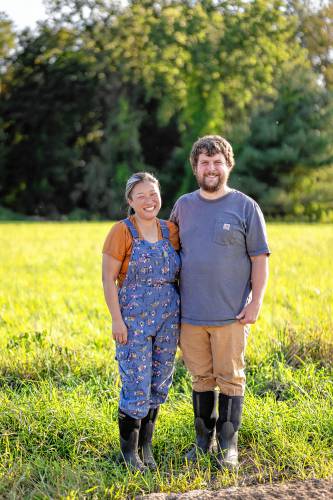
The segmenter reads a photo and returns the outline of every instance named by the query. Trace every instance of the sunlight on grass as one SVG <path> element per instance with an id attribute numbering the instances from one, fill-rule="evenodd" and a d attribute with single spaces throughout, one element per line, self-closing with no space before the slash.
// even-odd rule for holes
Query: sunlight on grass
<path id="1" fill-rule="evenodd" d="M 272 253 L 270 282 L 260 320 L 250 333 L 247 352 L 248 367 L 247 372 L 248 384 L 240 444 L 241 469 L 237 475 L 217 471 L 214 457 L 203 457 L 196 467 L 186 465 L 182 458 L 194 439 L 190 379 L 178 354 L 173 387 L 157 423 L 154 445 L 159 468 L 155 474 L 133 474 L 118 462 L 118 433 L 116 424 L 119 384 L 113 344 L 110 339 L 111 323 L 104 301 L 101 283 L 101 248 L 110 223 L 14 223 L 0 225 L 0 281 L 0 402 L 1 450 L 0 495 L 17 497 L 122 498 L 157 491 L 183 492 L 192 489 L 216 488 L 230 485 L 293 478 L 330 477 L 333 469 L 333 429 L 332 336 L 333 272 L 330 252 L 333 247 L 333 226 L 272 224 L 268 228 Z"/>

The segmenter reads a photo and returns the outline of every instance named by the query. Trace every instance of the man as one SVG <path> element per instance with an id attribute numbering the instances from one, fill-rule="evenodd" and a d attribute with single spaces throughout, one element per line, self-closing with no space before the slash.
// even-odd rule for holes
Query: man
<path id="1" fill-rule="evenodd" d="M 196 447 L 187 454 L 188 460 L 196 460 L 198 451 L 211 452 L 215 431 L 219 450 L 217 459 L 220 467 L 236 468 L 238 464 L 237 438 L 240 425 L 245 387 L 244 358 L 248 326 L 257 320 L 262 303 L 268 276 L 268 258 L 269 252 L 263 215 L 256 202 L 244 194 L 229 187 L 227 182 L 234 165 L 232 146 L 221 136 L 204 136 L 194 143 L 190 156 L 190 161 L 199 186 L 198 190 L 180 197 L 175 204 L 170 219 L 179 225 L 181 245 L 181 323 L 180 345 L 185 363 L 192 377 L 193 385 L 193 401 L 196 436 Z M 216 400 L 218 396 L 218 418 L 216 411 Z M 215 390 L 218 386 L 219 395 Z"/>

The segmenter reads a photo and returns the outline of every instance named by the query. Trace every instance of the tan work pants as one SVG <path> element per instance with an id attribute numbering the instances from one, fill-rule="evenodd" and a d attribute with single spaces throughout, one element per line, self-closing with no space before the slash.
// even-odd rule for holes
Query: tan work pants
<path id="1" fill-rule="evenodd" d="M 193 390 L 200 392 L 214 390 L 218 385 L 220 392 L 229 396 L 240 396 L 244 395 L 245 385 L 245 372 L 244 374 L 245 362 L 244 357 L 248 330 L 248 326 L 240 324 L 238 321 L 233 323 L 222 326 L 200 326 L 183 323 L 181 326 L 180 341 L 180 346 L 185 364 L 192 377 L 193 386 Z"/>

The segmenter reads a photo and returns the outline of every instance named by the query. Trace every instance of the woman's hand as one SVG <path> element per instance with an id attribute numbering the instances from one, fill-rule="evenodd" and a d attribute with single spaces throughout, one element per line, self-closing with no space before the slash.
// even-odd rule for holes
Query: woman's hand
<path id="1" fill-rule="evenodd" d="M 112 336 L 115 341 L 121 344 L 127 344 L 127 336 L 128 336 L 127 332 L 127 328 L 123 320 L 119 320 L 117 321 L 112 321 Z"/>

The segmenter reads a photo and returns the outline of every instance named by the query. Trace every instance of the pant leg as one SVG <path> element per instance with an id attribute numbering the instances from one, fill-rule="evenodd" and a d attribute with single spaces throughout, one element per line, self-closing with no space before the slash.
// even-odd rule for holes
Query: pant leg
<path id="1" fill-rule="evenodd" d="M 174 369 L 174 363 L 179 336 L 179 313 L 178 310 L 165 319 L 160 325 L 155 337 L 153 337 L 152 354 L 152 372 L 151 387 L 150 408 L 155 408 L 165 402 L 172 380 Z"/>
<path id="2" fill-rule="evenodd" d="M 128 415 L 134 418 L 140 419 L 145 417 L 149 411 L 151 387 L 152 359 L 152 343 L 151 336 L 134 341 L 129 334 L 128 342 L 125 345 L 117 344 L 116 351 L 116 358 L 118 362 L 119 372 L 122 384 L 120 396 L 119 408 Z"/>
<path id="3" fill-rule="evenodd" d="M 180 342 L 180 346 L 185 364 L 192 377 L 193 390 L 200 392 L 214 390 L 217 384 L 213 372 L 213 361 L 211 343 L 211 337 L 207 327 L 182 323 L 181 327 Z"/>
<path id="4" fill-rule="evenodd" d="M 213 363 L 214 376 L 221 392 L 222 393 L 229 396 L 243 396 L 245 389 L 245 352 L 248 327 L 237 322 L 217 327 L 210 327 Z"/>

